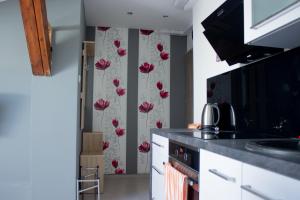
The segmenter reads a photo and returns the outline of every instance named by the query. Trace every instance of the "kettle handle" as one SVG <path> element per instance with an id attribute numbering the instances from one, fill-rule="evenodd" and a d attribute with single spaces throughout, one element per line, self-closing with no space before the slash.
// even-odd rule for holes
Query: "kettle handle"
<path id="1" fill-rule="evenodd" d="M 214 121 L 214 126 L 215 126 L 219 123 L 220 117 L 220 111 L 219 107 L 215 104 L 214 104 L 211 106 L 217 110 L 217 113 L 218 117 L 216 121 L 215 123 Z"/>

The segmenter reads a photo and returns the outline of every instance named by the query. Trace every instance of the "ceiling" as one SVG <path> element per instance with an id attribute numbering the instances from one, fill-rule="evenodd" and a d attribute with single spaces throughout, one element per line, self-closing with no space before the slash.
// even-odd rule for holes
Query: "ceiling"
<path id="1" fill-rule="evenodd" d="M 188 1 L 187 7 L 191 8 L 196 0 L 126 0 L 84 0 L 85 13 L 87 26 L 110 26 L 115 27 L 138 28 L 150 29 L 159 30 L 162 32 L 169 32 L 175 34 L 184 34 L 192 25 L 192 9 L 185 10 L 176 8 L 173 3 L 175 1 Z M 127 12 L 132 12 L 132 15 L 128 15 Z M 169 17 L 162 17 L 166 15 Z"/>

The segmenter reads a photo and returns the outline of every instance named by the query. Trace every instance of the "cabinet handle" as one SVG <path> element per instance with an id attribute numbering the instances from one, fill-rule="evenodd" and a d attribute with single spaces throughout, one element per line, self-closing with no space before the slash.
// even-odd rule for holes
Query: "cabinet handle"
<path id="1" fill-rule="evenodd" d="M 224 174 L 219 172 L 215 169 L 209 169 L 208 171 L 213 174 L 227 181 L 235 183 L 236 181 L 236 179 L 232 177 L 230 177 Z"/>
<path id="2" fill-rule="evenodd" d="M 155 142 L 152 142 L 153 144 L 159 147 L 164 148 L 164 146 L 159 144 Z"/>
<path id="3" fill-rule="evenodd" d="M 165 175 L 163 173 L 154 166 L 151 167 L 160 175 Z"/>
<path id="4" fill-rule="evenodd" d="M 243 185 L 242 184 L 241 189 L 246 191 L 264 200 L 280 200 L 278 199 L 271 198 L 264 194 L 263 194 L 260 192 L 252 188 L 252 186 L 248 185 Z"/>

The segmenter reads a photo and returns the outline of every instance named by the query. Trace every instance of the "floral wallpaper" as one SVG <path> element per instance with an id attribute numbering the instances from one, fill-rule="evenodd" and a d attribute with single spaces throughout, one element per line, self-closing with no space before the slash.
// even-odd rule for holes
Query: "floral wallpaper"
<path id="1" fill-rule="evenodd" d="M 96 27 L 95 45 L 94 78 L 94 90 L 93 99 L 94 103 L 93 116 L 93 131 L 99 131 L 104 133 L 103 147 L 105 158 L 105 174 L 122 174 L 126 173 L 126 124 L 127 102 L 127 77 L 128 59 L 127 55 L 128 43 L 128 29 L 122 28 Z"/>
<path id="2" fill-rule="evenodd" d="M 165 128 L 169 127 L 170 115 L 170 102 L 169 98 L 170 84 L 170 35 L 165 34 L 161 34 L 151 30 L 140 30 L 139 39 L 139 59 L 138 92 L 138 164 L 138 173 L 148 173 L 150 169 L 149 162 L 150 164 L 150 157 L 149 153 L 150 149 L 150 128 Z"/>

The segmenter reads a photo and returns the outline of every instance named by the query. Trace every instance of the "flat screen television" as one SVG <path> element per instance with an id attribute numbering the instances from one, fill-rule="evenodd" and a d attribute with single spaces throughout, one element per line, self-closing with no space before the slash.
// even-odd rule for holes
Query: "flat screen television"
<path id="1" fill-rule="evenodd" d="M 258 132 L 267 133 L 291 137 L 300 136 L 300 47 L 265 59 L 234 70 L 208 79 L 207 82 L 207 102 L 212 103 L 222 103 L 226 102 L 232 104 L 235 111 L 237 123 L 237 130 L 245 132 Z"/>

